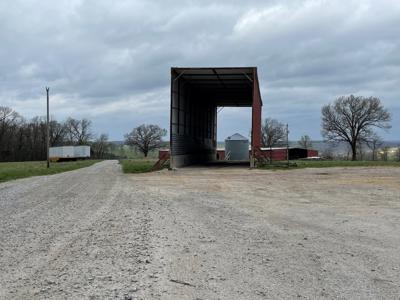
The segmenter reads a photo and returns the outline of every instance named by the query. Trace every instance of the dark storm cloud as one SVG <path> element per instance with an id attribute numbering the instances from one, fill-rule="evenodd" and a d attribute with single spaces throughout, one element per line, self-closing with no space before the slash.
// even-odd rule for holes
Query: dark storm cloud
<path id="1" fill-rule="evenodd" d="M 169 67 L 174 66 L 258 66 L 264 102 L 264 114 L 291 123 L 293 139 L 306 132 L 319 139 L 320 107 L 340 95 L 352 93 L 366 95 L 379 96 L 394 114 L 393 125 L 399 124 L 400 48 L 400 2 L 394 1 L 164 1 L 64 1 L 1 1 L 0 6 L 0 104 L 12 107 L 27 117 L 43 113 L 43 86 L 50 85 L 52 94 L 52 112 L 58 119 L 69 115 L 92 118 L 97 131 L 109 132 L 112 138 L 120 139 L 131 127 L 143 122 L 159 123 L 167 128 L 169 113 Z M 230 110 L 222 118 L 226 122 L 220 138 L 232 133 L 227 130 L 248 132 L 248 123 L 238 126 Z M 240 121 L 248 114 L 245 110 L 236 112 Z M 400 138 L 397 130 L 392 130 L 391 138 Z"/>

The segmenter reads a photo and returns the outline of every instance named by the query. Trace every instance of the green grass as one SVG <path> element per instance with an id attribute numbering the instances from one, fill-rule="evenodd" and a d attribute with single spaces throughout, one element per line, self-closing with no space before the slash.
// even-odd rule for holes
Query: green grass
<path id="1" fill-rule="evenodd" d="M 89 166 L 101 160 L 78 160 L 80 161 L 63 162 L 55 163 L 51 163 L 50 168 L 48 169 L 45 161 L 16 162 L 6 162 L 0 163 L 0 182 L 22 178 L 34 176 L 45 175 L 49 175 L 63 172 L 77 169 Z"/>
<path id="2" fill-rule="evenodd" d="M 122 166 L 122 169 L 124 173 L 140 173 L 149 172 L 153 170 L 153 167 L 157 160 L 151 159 L 122 159 L 119 161 Z"/>
<path id="3" fill-rule="evenodd" d="M 326 160 L 316 161 L 298 160 L 294 162 L 296 163 L 298 167 L 305 168 L 309 168 L 332 167 L 374 167 L 385 166 L 400 167 L 400 162 L 394 161 L 342 161 L 334 160 L 330 161 Z"/>
<path id="4" fill-rule="evenodd" d="M 122 159 L 135 159 L 139 160 L 140 159 L 144 160 L 149 159 L 158 159 L 158 149 L 153 150 L 148 153 L 148 157 L 144 159 L 144 156 L 140 151 L 133 147 L 126 145 L 119 145 L 111 148 L 111 153 L 118 157 Z"/>
<path id="5" fill-rule="evenodd" d="M 396 167 L 400 167 L 400 162 L 396 161 L 355 161 L 333 160 L 297 160 L 295 161 L 290 161 L 290 166 L 288 167 L 286 162 L 275 162 L 271 165 L 267 164 L 259 168 L 264 169 L 271 169 L 275 170 L 280 169 L 287 169 L 306 168 L 315 168 L 338 167 Z"/>

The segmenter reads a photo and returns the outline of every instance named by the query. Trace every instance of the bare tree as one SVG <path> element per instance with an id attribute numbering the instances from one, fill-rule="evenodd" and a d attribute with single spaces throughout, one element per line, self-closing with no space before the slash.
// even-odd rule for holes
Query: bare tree
<path id="1" fill-rule="evenodd" d="M 46 153 L 47 155 L 46 146 L 46 121 L 45 117 L 34 117 L 28 124 L 29 129 L 29 134 L 28 139 L 29 137 L 30 142 L 29 144 L 31 148 L 30 152 L 31 160 L 35 160 L 35 158 L 46 159 Z"/>
<path id="2" fill-rule="evenodd" d="M 326 147 L 321 151 L 320 156 L 324 159 L 332 160 L 335 156 L 334 154 L 334 150 L 332 146 L 327 146 L 329 147 Z"/>
<path id="3" fill-rule="evenodd" d="M 125 135 L 125 143 L 128 145 L 137 147 L 139 151 L 143 153 L 146 158 L 149 152 L 150 151 L 159 148 L 162 141 L 162 137 L 166 135 L 167 131 L 161 128 L 157 125 L 149 125 L 143 124 L 133 129 L 130 133 Z"/>
<path id="4" fill-rule="evenodd" d="M 49 123 L 49 129 L 50 143 L 50 147 L 56 146 L 60 146 L 64 144 L 65 140 L 66 131 L 66 127 L 62 124 L 58 122 L 55 120 L 51 120 Z"/>
<path id="5" fill-rule="evenodd" d="M 386 129 L 390 128 L 389 122 L 391 119 L 391 114 L 382 106 L 380 99 L 373 97 L 364 97 L 351 95 L 347 96 L 339 97 L 334 103 L 323 106 L 322 111 L 322 134 L 327 141 L 345 141 L 350 145 L 352 152 L 352 160 L 357 160 L 357 150 L 358 142 L 362 140 L 367 140 L 373 133 L 373 127 Z"/>
<path id="6" fill-rule="evenodd" d="M 281 144 L 285 141 L 286 137 L 286 133 L 285 126 L 284 124 L 276 120 L 271 118 L 267 118 L 264 123 L 262 127 L 262 142 L 264 147 L 268 147 L 270 148 L 277 145 Z"/>
<path id="7" fill-rule="evenodd" d="M 389 157 L 389 155 L 390 147 L 386 146 L 382 149 L 381 153 L 382 157 L 382 158 L 384 161 L 388 161 Z"/>
<path id="8" fill-rule="evenodd" d="M 372 160 L 375 161 L 377 157 L 376 153 L 378 149 L 382 146 L 384 142 L 383 141 L 378 135 L 374 133 L 365 141 L 366 145 L 371 149 L 372 153 Z"/>
<path id="9" fill-rule="evenodd" d="M 2 126 L 9 125 L 15 122 L 16 120 L 21 119 L 21 116 L 15 111 L 12 108 L 4 106 L 0 106 L 0 125 Z"/>
<path id="10" fill-rule="evenodd" d="M 397 161 L 399 161 L 400 163 L 400 146 L 398 146 L 397 149 Z"/>
<path id="11" fill-rule="evenodd" d="M 69 143 L 73 144 L 82 145 L 87 144 L 89 141 L 93 136 L 92 132 L 91 131 L 91 121 L 87 119 L 77 120 L 77 119 L 70 118 L 69 117 L 65 123 L 65 127 L 68 133 L 68 139 Z"/>
<path id="12" fill-rule="evenodd" d="M 15 111 L 9 107 L 4 106 L 0 106 L 0 145 L 6 142 L 2 139 L 4 138 L 6 133 L 14 126 L 23 121 L 21 116 Z"/>
<path id="13" fill-rule="evenodd" d="M 266 147 L 270 148 L 270 155 L 269 160 L 271 164 L 272 162 L 272 147 L 279 145 L 284 143 L 286 139 L 286 129 L 284 124 L 280 122 L 275 119 L 270 118 L 266 118 L 264 123 L 262 126 L 262 143 L 264 147 Z"/>
<path id="14" fill-rule="evenodd" d="M 298 143 L 300 146 L 301 147 L 307 149 L 311 148 L 312 146 L 311 138 L 307 135 L 303 135 L 298 142 Z"/>
<path id="15" fill-rule="evenodd" d="M 92 148 L 94 155 L 94 157 L 99 158 L 103 158 L 109 147 L 108 139 L 108 135 L 104 133 L 100 135 L 100 137 L 95 140 L 92 144 Z"/>
<path id="16" fill-rule="evenodd" d="M 357 158 L 360 160 L 364 160 L 364 151 L 365 147 L 364 147 L 366 144 L 366 142 L 362 140 L 361 140 L 357 142 Z"/>
<path id="17" fill-rule="evenodd" d="M 12 108 L 4 106 L 0 106 L 0 126 L 4 126 L 12 124 L 18 120 L 19 119 L 21 119 L 21 116 L 15 111 Z"/>
<path id="18" fill-rule="evenodd" d="M 78 125 L 79 120 L 75 119 L 74 119 L 70 117 L 64 123 L 65 130 L 66 136 L 65 135 L 67 144 L 71 145 L 75 144 L 75 139 L 74 128 L 76 128 L 80 125 Z"/>

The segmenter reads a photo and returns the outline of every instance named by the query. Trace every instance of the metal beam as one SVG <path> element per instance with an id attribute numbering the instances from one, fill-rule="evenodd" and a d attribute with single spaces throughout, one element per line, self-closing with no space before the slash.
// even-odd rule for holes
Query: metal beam
<path id="1" fill-rule="evenodd" d="M 174 82 L 179 79 L 183 74 L 184 76 L 185 71 L 183 71 L 179 74 L 178 75 L 174 80 Z"/>
<path id="2" fill-rule="evenodd" d="M 216 76 L 218 80 L 225 89 L 226 87 L 226 86 L 223 81 L 220 77 L 218 73 L 217 73 L 215 69 L 212 69 L 213 72 Z"/>
<path id="3" fill-rule="evenodd" d="M 187 77 L 198 77 L 209 76 L 213 76 L 213 74 L 211 73 L 200 74 L 200 73 L 188 73 L 184 75 Z M 224 77 L 227 76 L 242 76 L 244 74 L 250 74 L 252 73 L 247 73 L 244 72 L 240 73 L 225 73 L 223 74 L 219 73 L 219 75 Z M 183 72 L 185 72 L 184 70 Z"/>
<path id="4" fill-rule="evenodd" d="M 246 82 L 249 87 L 253 88 L 253 80 L 245 73 L 242 74 L 250 81 L 246 81 Z"/>

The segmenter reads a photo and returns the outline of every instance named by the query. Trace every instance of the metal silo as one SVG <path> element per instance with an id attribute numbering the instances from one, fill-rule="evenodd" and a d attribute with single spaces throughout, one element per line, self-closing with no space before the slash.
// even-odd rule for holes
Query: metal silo
<path id="1" fill-rule="evenodd" d="M 225 139 L 225 160 L 239 160 L 237 161 L 249 160 L 249 140 L 245 137 L 237 133 Z"/>

